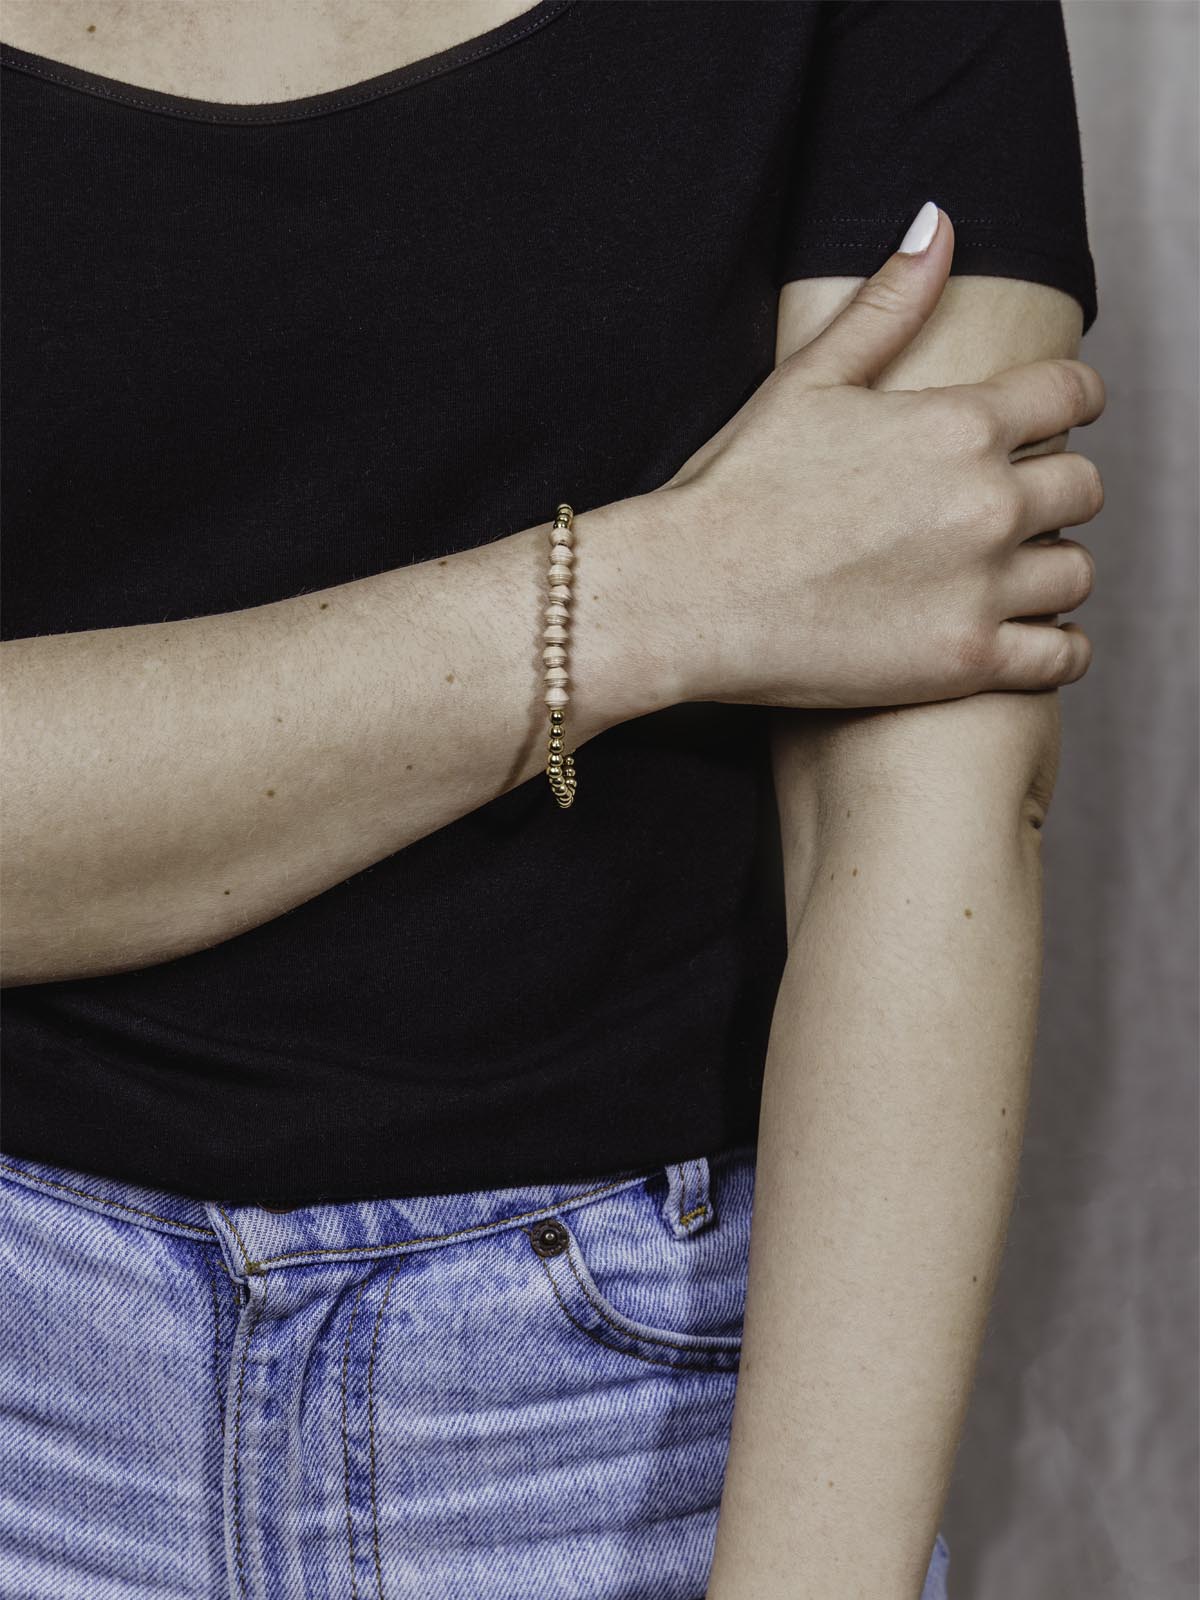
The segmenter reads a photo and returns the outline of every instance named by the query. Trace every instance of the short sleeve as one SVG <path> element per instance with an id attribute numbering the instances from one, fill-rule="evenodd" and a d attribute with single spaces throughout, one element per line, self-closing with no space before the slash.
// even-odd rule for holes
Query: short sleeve
<path id="1" fill-rule="evenodd" d="M 1087 231 L 1081 149 L 1073 82 L 1061 0 L 941 0 L 851 0 L 847 3 L 818 3 L 814 47 L 804 74 L 776 281 L 827 275 L 871 275 L 898 246 L 909 222 L 926 199 L 933 199 L 951 217 L 957 238 L 952 273 L 996 275 L 1039 281 L 1075 296 L 1083 309 L 1085 333 L 1098 315 L 1095 271 Z"/>

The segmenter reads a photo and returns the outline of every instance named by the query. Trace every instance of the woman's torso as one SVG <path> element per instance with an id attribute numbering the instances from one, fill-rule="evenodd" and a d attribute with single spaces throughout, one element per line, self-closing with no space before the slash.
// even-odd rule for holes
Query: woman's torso
<path id="1" fill-rule="evenodd" d="M 657 488 L 731 416 L 770 372 L 800 91 L 817 22 L 811 7 L 541 2 L 444 48 L 412 30 L 314 81 L 151 77 L 150 61 L 86 58 L 66 41 L 12 31 L 3 51 L 4 547 L 0 638 L 159 622 L 248 608 L 474 547 L 545 519 L 564 497 L 579 510 Z M 769 1021 L 787 946 L 764 710 L 692 702 L 611 729 L 588 744 L 595 803 L 561 814 L 543 780 L 527 782 L 269 922 L 193 954 L 128 972 L 11 990 L 4 1009 L 5 1152 L 175 1189 L 278 1204 L 591 1176 L 753 1139 Z M 524 622 L 512 619 L 512 648 L 526 650 Z M 266 101 L 209 101 L 234 90 Z"/>

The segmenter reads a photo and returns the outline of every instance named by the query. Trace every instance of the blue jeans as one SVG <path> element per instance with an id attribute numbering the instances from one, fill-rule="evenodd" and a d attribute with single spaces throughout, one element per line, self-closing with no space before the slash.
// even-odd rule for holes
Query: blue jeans
<path id="1" fill-rule="evenodd" d="M 589 1181 L 306 1206 L 283 1212 L 176 1195 L 7 1155 L 0 1156 L 0 1592 L 6 1600 L 515 1600 L 701 1600 L 710 1569 L 737 1377 L 755 1170 L 754 1149 L 745 1147 Z M 921 1600 L 944 1600 L 948 1550 L 939 1534 Z"/>

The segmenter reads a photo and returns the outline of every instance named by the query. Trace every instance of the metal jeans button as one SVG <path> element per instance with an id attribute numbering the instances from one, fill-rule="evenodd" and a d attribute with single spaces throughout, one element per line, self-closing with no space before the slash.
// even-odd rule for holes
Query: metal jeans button
<path id="1" fill-rule="evenodd" d="M 559 1222 L 551 1220 L 536 1225 L 530 1232 L 530 1237 L 533 1248 L 539 1256 L 549 1257 L 559 1255 L 569 1247 L 569 1236 L 564 1226 Z"/>

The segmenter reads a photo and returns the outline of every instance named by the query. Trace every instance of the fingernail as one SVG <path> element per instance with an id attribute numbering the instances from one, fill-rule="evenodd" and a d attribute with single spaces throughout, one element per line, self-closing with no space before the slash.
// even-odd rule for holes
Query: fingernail
<path id="1" fill-rule="evenodd" d="M 914 218 L 898 248 L 899 252 L 914 254 L 921 253 L 928 248 L 937 230 L 939 218 L 939 211 L 934 201 L 925 202 Z"/>

